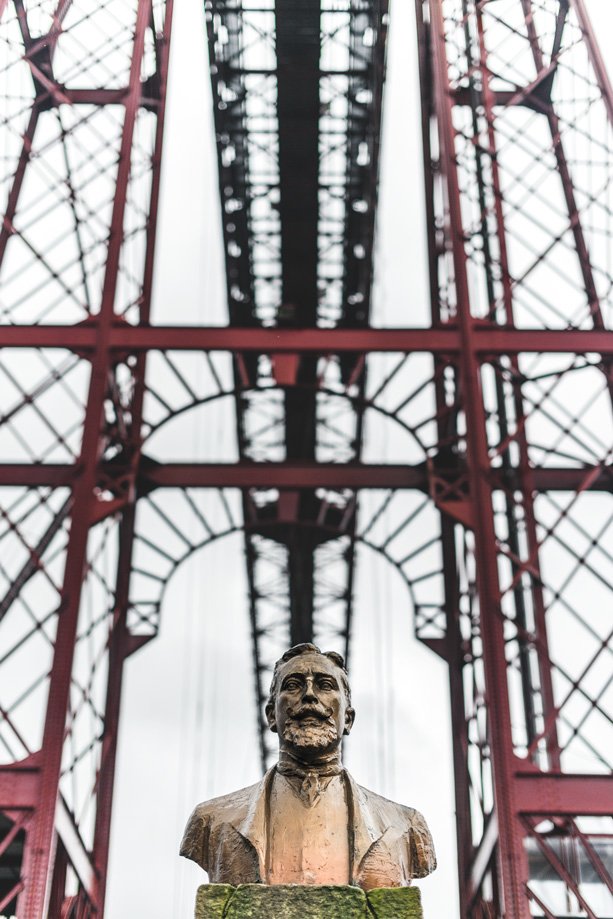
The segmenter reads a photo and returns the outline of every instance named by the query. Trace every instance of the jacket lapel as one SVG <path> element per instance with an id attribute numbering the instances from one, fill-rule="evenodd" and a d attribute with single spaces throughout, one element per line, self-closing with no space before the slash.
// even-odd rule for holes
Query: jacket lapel
<path id="1" fill-rule="evenodd" d="M 361 789 L 345 769 L 344 775 L 349 793 L 349 816 L 352 826 L 351 855 L 351 863 L 352 883 L 356 883 L 362 861 L 370 848 L 382 835 L 379 821 L 371 811 L 368 800 L 362 789 Z"/>
<path id="2" fill-rule="evenodd" d="M 356 883 L 362 861 L 371 847 L 382 835 L 382 829 L 377 815 L 371 809 L 367 796 L 345 769 L 343 773 L 348 793 L 349 817 L 352 831 L 351 846 L 351 859 L 352 883 Z M 267 814 L 271 788 L 277 766 L 273 766 L 265 775 L 257 787 L 244 817 L 233 823 L 234 827 L 257 854 L 259 866 L 261 882 L 265 883 L 266 874 L 267 824 Z"/>
<path id="3" fill-rule="evenodd" d="M 273 766 L 265 775 L 257 787 L 245 816 L 242 820 L 236 822 L 235 828 L 256 851 L 259 863 L 261 881 L 265 884 L 266 874 L 267 822 L 267 804 L 269 800 L 271 786 L 277 766 Z"/>

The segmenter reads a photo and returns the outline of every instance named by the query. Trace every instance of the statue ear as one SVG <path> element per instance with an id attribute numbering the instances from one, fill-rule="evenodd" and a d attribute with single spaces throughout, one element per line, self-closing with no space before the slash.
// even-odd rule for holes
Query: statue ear
<path id="1" fill-rule="evenodd" d="M 344 735 L 349 735 L 353 725 L 355 718 L 355 711 L 352 707 L 348 707 L 345 712 L 345 726 L 343 731 Z"/>
<path id="2" fill-rule="evenodd" d="M 275 717 L 274 710 L 274 705 L 270 702 L 268 702 L 265 707 L 265 713 L 268 725 L 271 732 L 278 733 Z"/>

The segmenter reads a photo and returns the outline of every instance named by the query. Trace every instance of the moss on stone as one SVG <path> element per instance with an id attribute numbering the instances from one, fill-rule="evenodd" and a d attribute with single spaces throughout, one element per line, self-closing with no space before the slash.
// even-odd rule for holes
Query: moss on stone
<path id="1" fill-rule="evenodd" d="M 255 885 L 240 885 L 228 905 L 225 915 L 227 919 L 289 919 L 327 919 L 331 917 L 338 919 L 368 919 L 369 915 L 366 898 L 363 891 L 359 888 L 343 886 Z"/>
<path id="2" fill-rule="evenodd" d="M 382 888 L 369 891 L 367 895 L 360 888 L 349 886 L 316 886 L 247 884 L 237 887 L 221 884 L 201 885 L 197 893 L 195 919 L 374 919 L 423 919 L 419 890 L 413 887 L 397 888 Z"/>
<path id="3" fill-rule="evenodd" d="M 201 886 L 197 889 L 195 912 L 195 919 L 222 919 L 225 915 L 225 909 L 229 900 L 236 889 L 232 886 L 227 884 L 206 884 Z"/>
<path id="4" fill-rule="evenodd" d="M 398 887 L 394 888 L 380 888 L 369 891 L 367 895 L 369 906 L 376 919 L 423 919 L 423 914 L 419 889 L 415 887 Z"/>

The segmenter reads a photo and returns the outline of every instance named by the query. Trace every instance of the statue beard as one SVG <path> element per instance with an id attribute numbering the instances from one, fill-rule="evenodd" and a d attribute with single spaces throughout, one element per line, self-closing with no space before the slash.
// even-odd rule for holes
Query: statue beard
<path id="1" fill-rule="evenodd" d="M 305 723 L 301 720 L 289 719 L 285 724 L 282 736 L 285 741 L 296 749 L 306 749 L 326 751 L 338 744 L 339 737 L 337 729 L 334 723 L 328 720 L 322 720 L 317 722 L 311 721 Z"/>

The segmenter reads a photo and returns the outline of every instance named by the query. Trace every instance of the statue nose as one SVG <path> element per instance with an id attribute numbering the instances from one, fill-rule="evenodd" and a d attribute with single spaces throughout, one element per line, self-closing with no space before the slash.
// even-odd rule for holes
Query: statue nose
<path id="1" fill-rule="evenodd" d="M 302 698 L 304 702 L 317 702 L 317 696 L 313 685 L 309 680 L 305 686 Z"/>

